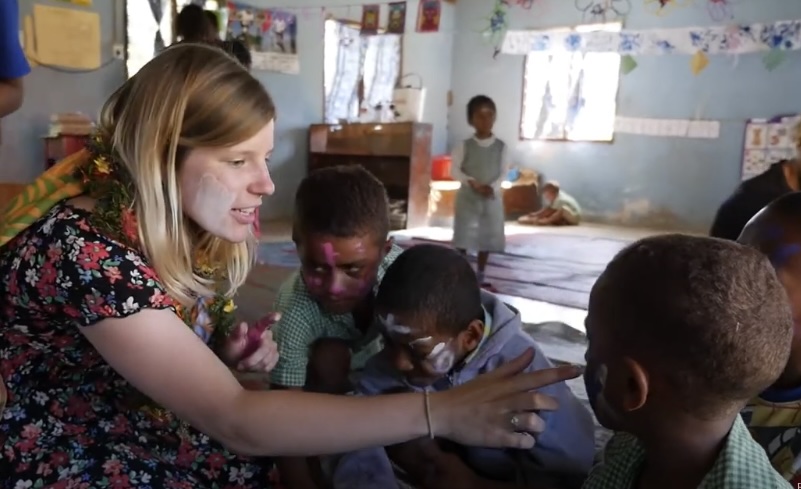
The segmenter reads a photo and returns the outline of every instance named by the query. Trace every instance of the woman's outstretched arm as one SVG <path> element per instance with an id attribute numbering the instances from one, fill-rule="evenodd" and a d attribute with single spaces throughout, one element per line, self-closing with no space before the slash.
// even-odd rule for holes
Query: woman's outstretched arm
<path id="1" fill-rule="evenodd" d="M 404 394 L 369 397 L 334 396 L 287 391 L 248 391 L 243 389 L 227 367 L 187 326 L 170 311 L 147 309 L 122 319 L 106 319 L 80 330 L 112 367 L 143 393 L 232 450 L 241 454 L 267 456 L 320 455 L 395 444 L 429 434 L 423 394 Z M 529 411 L 556 408 L 555 400 L 527 391 L 561 380 L 577 376 L 580 371 L 570 367 L 515 376 L 532 360 L 531 353 L 467 385 L 430 396 L 430 422 L 435 435 L 474 445 L 530 447 L 534 439 L 521 431 L 536 432 L 543 428 L 541 419 Z"/>

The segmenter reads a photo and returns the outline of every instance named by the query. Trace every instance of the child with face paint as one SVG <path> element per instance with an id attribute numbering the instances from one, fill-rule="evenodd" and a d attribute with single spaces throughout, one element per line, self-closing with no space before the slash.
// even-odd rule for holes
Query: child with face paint
<path id="1" fill-rule="evenodd" d="M 592 289 L 586 325 L 589 342 L 585 375 L 588 395 L 599 423 L 616 432 L 606 446 L 601 463 L 593 469 L 583 489 L 659 489 L 664 488 L 711 489 L 790 488 L 789 484 L 773 469 L 762 447 L 753 439 L 739 414 L 746 402 L 775 381 L 786 364 L 792 338 L 792 320 L 783 289 L 767 259 L 757 251 L 729 241 L 703 237 L 664 235 L 644 239 L 625 248 L 613 259 Z"/>
<path id="2" fill-rule="evenodd" d="M 352 388 L 351 370 L 362 368 L 368 358 L 379 351 L 382 346 L 373 311 L 374 290 L 387 268 L 402 251 L 389 240 L 389 208 L 386 190 L 379 180 L 362 167 L 353 165 L 325 168 L 310 173 L 301 183 L 296 193 L 293 236 L 302 267 L 280 287 L 274 309 L 282 314 L 281 319 L 272 329 L 279 351 L 279 361 L 271 373 L 271 383 L 277 388 L 300 389 L 344 395 Z M 306 489 L 320 487 L 319 477 L 312 478 L 307 460 L 285 459 L 279 462 L 282 480 L 289 489 Z M 319 474 L 323 471 L 316 462 L 312 462 L 312 472 Z"/>
<path id="3" fill-rule="evenodd" d="M 757 248 L 769 258 L 788 296 L 795 324 L 790 356 L 781 375 L 774 384 L 749 402 L 742 415 L 753 436 L 765 449 L 775 469 L 796 487 L 801 485 L 801 325 L 801 245 L 801 193 L 791 193 L 777 199 L 750 220 L 737 241 Z"/>
<path id="4" fill-rule="evenodd" d="M 529 370 L 548 368 L 551 364 L 530 336 L 522 330 L 520 316 L 491 293 L 481 290 L 469 263 L 457 251 L 437 245 L 419 245 L 406 250 L 390 267 L 381 283 L 376 301 L 376 309 L 382 324 L 386 346 L 382 352 L 370 360 L 358 379 L 357 392 L 366 395 L 403 391 L 441 391 L 463 383 L 512 359 L 527 348 L 535 348 L 536 356 Z M 339 461 L 334 479 L 336 488 L 354 487 L 357 480 L 361 489 L 390 487 L 386 481 L 395 481 L 387 463 L 360 463 L 360 460 L 380 460 L 388 455 L 414 482 L 432 488 L 494 488 L 579 487 L 589 471 L 594 455 L 594 424 L 590 414 L 563 382 L 539 391 L 555 400 L 554 411 L 539 413 L 544 425 L 533 450 L 520 452 L 440 444 L 438 440 L 422 439 L 395 446 L 347 454 Z M 365 467 L 372 467 L 369 479 L 375 482 L 365 486 Z"/>

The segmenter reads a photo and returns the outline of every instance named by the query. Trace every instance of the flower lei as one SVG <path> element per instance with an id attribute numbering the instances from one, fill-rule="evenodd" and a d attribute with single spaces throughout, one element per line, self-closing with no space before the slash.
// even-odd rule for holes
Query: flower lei
<path id="1" fill-rule="evenodd" d="M 97 200 L 90 223 L 97 229 L 125 245 L 137 250 L 141 249 L 139 241 L 137 219 L 134 206 L 135 189 L 131 178 L 102 133 L 96 133 L 90 140 L 87 147 L 91 155 L 89 163 L 80 169 L 78 177 L 82 180 L 88 195 Z M 200 298 L 194 307 L 187 308 L 179 304 L 175 305 L 178 316 L 204 340 L 213 339 L 218 342 L 229 334 L 235 323 L 233 300 L 220 292 L 211 297 Z M 220 281 L 225 278 L 218 267 L 199 257 L 193 272 L 204 279 Z"/>

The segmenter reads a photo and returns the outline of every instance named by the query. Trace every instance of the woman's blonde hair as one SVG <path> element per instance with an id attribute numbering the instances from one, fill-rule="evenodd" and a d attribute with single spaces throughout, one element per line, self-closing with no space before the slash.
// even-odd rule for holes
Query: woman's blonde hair
<path id="1" fill-rule="evenodd" d="M 265 88 L 234 59 L 218 48 L 199 44 L 179 44 L 165 50 L 141 69 L 109 98 L 101 111 L 100 132 L 110 136 L 112 146 L 129 172 L 135 187 L 134 207 L 137 214 L 142 250 L 170 295 L 187 306 L 198 297 L 217 293 L 217 285 L 192 272 L 198 255 L 220 265 L 228 281 L 222 292 L 230 296 L 245 280 L 255 257 L 255 239 L 242 243 L 227 242 L 199 229 L 183 215 L 177 171 L 192 148 L 215 148 L 232 146 L 251 138 L 275 118 L 275 106 Z"/>

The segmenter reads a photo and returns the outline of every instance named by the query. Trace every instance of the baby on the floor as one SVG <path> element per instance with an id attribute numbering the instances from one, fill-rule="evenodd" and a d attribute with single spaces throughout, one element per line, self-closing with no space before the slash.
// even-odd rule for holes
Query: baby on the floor
<path id="1" fill-rule="evenodd" d="M 357 384 L 357 391 L 362 395 L 421 390 L 441 391 L 466 382 L 511 360 L 529 348 L 535 348 L 536 354 L 529 371 L 552 367 L 539 346 L 522 329 L 520 316 L 491 293 L 481 290 L 475 274 L 464 257 L 454 250 L 436 245 L 418 245 L 402 253 L 387 270 L 376 297 L 376 311 L 383 326 L 386 348 L 368 362 Z M 594 455 L 594 422 L 589 412 L 573 394 L 563 381 L 539 390 L 558 401 L 558 409 L 540 413 L 545 425 L 533 449 L 526 451 L 467 447 L 436 439 L 420 439 L 394 446 L 344 454 L 335 469 L 335 488 L 382 489 L 398 487 L 390 459 L 414 485 L 430 488 L 563 488 L 579 487 L 590 469 Z"/>
<path id="2" fill-rule="evenodd" d="M 786 489 L 791 487 L 772 467 L 763 449 L 753 440 L 739 414 L 745 403 L 774 382 L 786 364 L 792 340 L 793 323 L 786 295 L 768 260 L 758 251 L 733 242 L 703 237 L 667 235 L 643 239 L 622 250 L 609 264 L 592 289 L 586 323 L 589 342 L 585 378 L 589 399 L 599 423 L 617 432 L 607 444 L 600 464 L 591 471 L 583 489 L 650 489 L 673 488 L 710 489 Z"/>
<path id="3" fill-rule="evenodd" d="M 543 194 L 544 208 L 538 211 L 519 218 L 519 222 L 523 224 L 529 224 L 545 226 L 552 226 L 575 225 L 579 224 L 581 217 L 581 209 L 576 199 L 562 189 L 556 181 L 547 182 L 543 187 Z"/>

